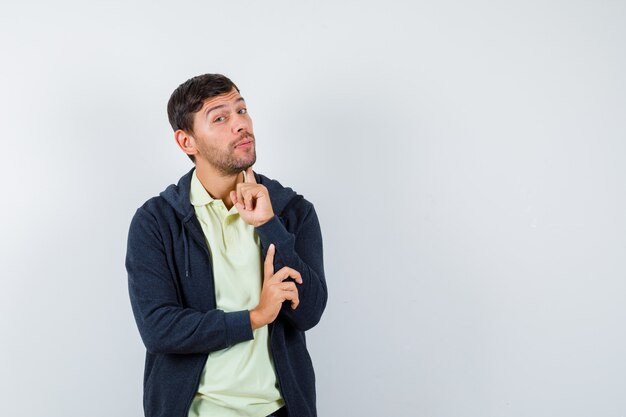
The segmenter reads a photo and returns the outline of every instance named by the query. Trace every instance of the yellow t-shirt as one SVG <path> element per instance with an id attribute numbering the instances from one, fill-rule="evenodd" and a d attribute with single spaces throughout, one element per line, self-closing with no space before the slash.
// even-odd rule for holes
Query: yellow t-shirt
<path id="1" fill-rule="evenodd" d="M 264 326 L 253 331 L 254 338 L 222 350 L 210 353 L 203 371 L 198 389 L 189 411 L 189 417 L 264 417 L 283 406 L 284 402 L 278 388 L 278 383 L 270 353 L 268 327 Z M 213 199 L 205 189 L 194 171 L 191 182 L 190 199 L 207 241 L 212 260 L 217 308 L 228 312 L 253 309 L 259 302 L 263 276 L 263 263 L 260 240 L 253 227 L 241 218 L 235 206 L 228 211 L 222 200 Z"/>

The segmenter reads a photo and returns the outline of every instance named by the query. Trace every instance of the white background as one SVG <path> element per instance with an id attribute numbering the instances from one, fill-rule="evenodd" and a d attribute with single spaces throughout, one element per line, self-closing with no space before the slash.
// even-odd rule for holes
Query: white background
<path id="1" fill-rule="evenodd" d="M 316 370 L 319 416 L 529 417 L 626 416 L 626 265 L 625 176 L 626 126 L 626 7 L 623 1 L 447 1 L 434 2 L 202 1 L 3 2 L 0 6 L 1 177 L 0 416 L 100 417 L 142 415 L 143 348 L 129 307 L 124 262 L 128 224 L 137 207 L 188 171 L 192 164 L 175 145 L 165 110 L 170 93 L 189 77 L 208 72 L 223 72 L 239 85 L 256 126 L 258 161 L 254 169 L 292 187 L 315 204 L 322 226 L 330 301 L 321 323 L 307 335 Z"/>

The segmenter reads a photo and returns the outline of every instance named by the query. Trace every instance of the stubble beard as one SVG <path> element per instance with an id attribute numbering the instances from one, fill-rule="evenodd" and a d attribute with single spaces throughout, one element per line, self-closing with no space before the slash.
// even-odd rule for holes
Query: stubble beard
<path id="1" fill-rule="evenodd" d="M 254 135 L 246 133 L 235 142 L 238 143 L 245 138 L 250 138 L 254 141 L 251 148 L 242 156 L 238 157 L 234 155 L 235 150 L 234 146 L 230 147 L 227 151 L 221 150 L 212 146 L 206 146 L 202 141 L 197 144 L 199 153 L 219 172 L 221 176 L 231 176 L 236 175 L 253 165 L 256 161 L 256 146 Z"/>

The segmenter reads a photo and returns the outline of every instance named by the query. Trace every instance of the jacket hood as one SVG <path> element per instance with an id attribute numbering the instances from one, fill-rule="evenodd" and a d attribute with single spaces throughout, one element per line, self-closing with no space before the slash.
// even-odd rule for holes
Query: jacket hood
<path id="1" fill-rule="evenodd" d="M 193 207 L 190 201 L 190 189 L 192 177 L 195 167 L 181 178 L 177 184 L 171 184 L 159 195 L 166 200 L 185 221 L 195 214 Z M 269 178 L 261 174 L 254 172 L 255 178 L 257 183 L 262 184 L 267 188 L 270 195 L 273 210 L 276 215 L 280 215 L 285 208 L 292 199 L 299 195 L 289 187 L 284 187 L 277 181 Z"/>

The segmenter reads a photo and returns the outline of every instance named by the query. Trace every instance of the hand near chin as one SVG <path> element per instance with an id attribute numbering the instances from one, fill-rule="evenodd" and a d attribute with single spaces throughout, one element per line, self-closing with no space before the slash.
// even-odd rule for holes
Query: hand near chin
<path id="1" fill-rule="evenodd" d="M 238 176 L 238 182 L 236 185 L 236 190 L 230 192 L 230 198 L 244 221 L 252 226 L 257 227 L 269 221 L 274 215 L 273 209 L 267 188 L 263 185 L 257 183 L 251 166 L 246 171 L 242 171 L 245 175 Z"/>

